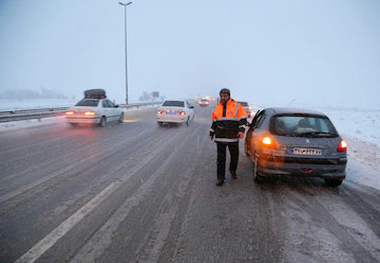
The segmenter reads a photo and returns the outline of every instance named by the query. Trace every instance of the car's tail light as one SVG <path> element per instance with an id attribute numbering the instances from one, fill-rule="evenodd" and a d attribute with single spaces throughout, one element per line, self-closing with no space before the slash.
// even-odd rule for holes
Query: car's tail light
<path id="1" fill-rule="evenodd" d="M 91 111 L 86 111 L 84 114 L 84 115 L 89 116 L 94 116 L 95 114 L 95 112 Z"/>
<path id="2" fill-rule="evenodd" d="M 163 114 L 165 112 L 161 110 L 158 110 L 157 113 L 159 114 Z"/>
<path id="3" fill-rule="evenodd" d="M 337 149 L 338 152 L 345 152 L 347 149 L 347 144 L 343 139 L 342 142 L 341 140 L 338 146 Z"/>
<path id="4" fill-rule="evenodd" d="M 186 112 L 182 111 L 179 111 L 179 114 L 182 115 L 186 115 Z"/>
<path id="5" fill-rule="evenodd" d="M 262 141 L 263 146 L 270 148 L 275 149 L 277 148 L 277 144 L 276 143 L 271 137 L 267 136 L 263 138 Z"/>
<path id="6" fill-rule="evenodd" d="M 74 111 L 68 111 L 67 110 L 66 115 L 73 115 L 74 113 Z"/>

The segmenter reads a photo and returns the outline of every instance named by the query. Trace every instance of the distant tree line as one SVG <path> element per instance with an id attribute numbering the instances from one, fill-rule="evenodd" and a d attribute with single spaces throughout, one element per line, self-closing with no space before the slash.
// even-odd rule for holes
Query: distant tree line
<path id="1" fill-rule="evenodd" d="M 67 96 L 59 92 L 52 90 L 47 89 L 42 87 L 40 91 L 34 91 L 29 89 L 13 90 L 6 90 L 2 92 L 0 92 L 0 99 L 22 100 L 33 99 L 67 99 Z"/>

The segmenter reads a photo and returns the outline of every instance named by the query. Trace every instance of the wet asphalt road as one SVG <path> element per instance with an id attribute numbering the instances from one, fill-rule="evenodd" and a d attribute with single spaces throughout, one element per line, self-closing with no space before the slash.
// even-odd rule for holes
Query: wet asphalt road
<path id="1" fill-rule="evenodd" d="M 325 187 L 320 179 L 297 180 L 285 179 L 272 184 L 256 185 L 252 179 L 252 164 L 243 153 L 242 142 L 237 180 L 230 180 L 222 187 L 215 186 L 216 176 L 216 145 L 208 139 L 211 109 L 195 107 L 196 118 L 190 127 L 158 127 L 154 119 L 155 109 L 127 112 L 127 122 L 110 124 L 103 128 L 71 128 L 61 118 L 52 124 L 29 128 L 24 128 L 0 133 L 0 262 L 227 262 L 380 262 L 380 191 L 347 180 L 337 189 Z M 348 167 L 347 173 L 355 172 Z"/>

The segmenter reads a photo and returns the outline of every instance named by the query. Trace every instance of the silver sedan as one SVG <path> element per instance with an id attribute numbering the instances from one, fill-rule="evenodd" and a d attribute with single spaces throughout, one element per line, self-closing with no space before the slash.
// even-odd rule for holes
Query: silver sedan
<path id="1" fill-rule="evenodd" d="M 253 119 L 246 136 L 245 145 L 245 152 L 253 162 L 253 174 L 255 181 L 260 182 L 267 178 L 286 176 L 319 177 L 324 179 L 327 185 L 335 187 L 340 185 L 345 178 L 345 172 L 347 160 L 346 150 L 347 146 L 345 141 L 341 138 L 331 121 L 325 114 L 317 111 L 301 109 L 281 108 L 267 108 L 257 112 Z"/>

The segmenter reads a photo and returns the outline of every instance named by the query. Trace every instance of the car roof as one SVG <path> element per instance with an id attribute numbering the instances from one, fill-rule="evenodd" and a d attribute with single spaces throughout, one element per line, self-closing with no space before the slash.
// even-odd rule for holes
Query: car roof
<path id="1" fill-rule="evenodd" d="M 328 116 L 322 112 L 315 110 L 303 108 L 297 108 L 279 107 L 271 107 L 269 108 L 265 108 L 266 111 L 272 115 L 279 114 L 304 114 L 327 116 L 326 117 Z"/>

